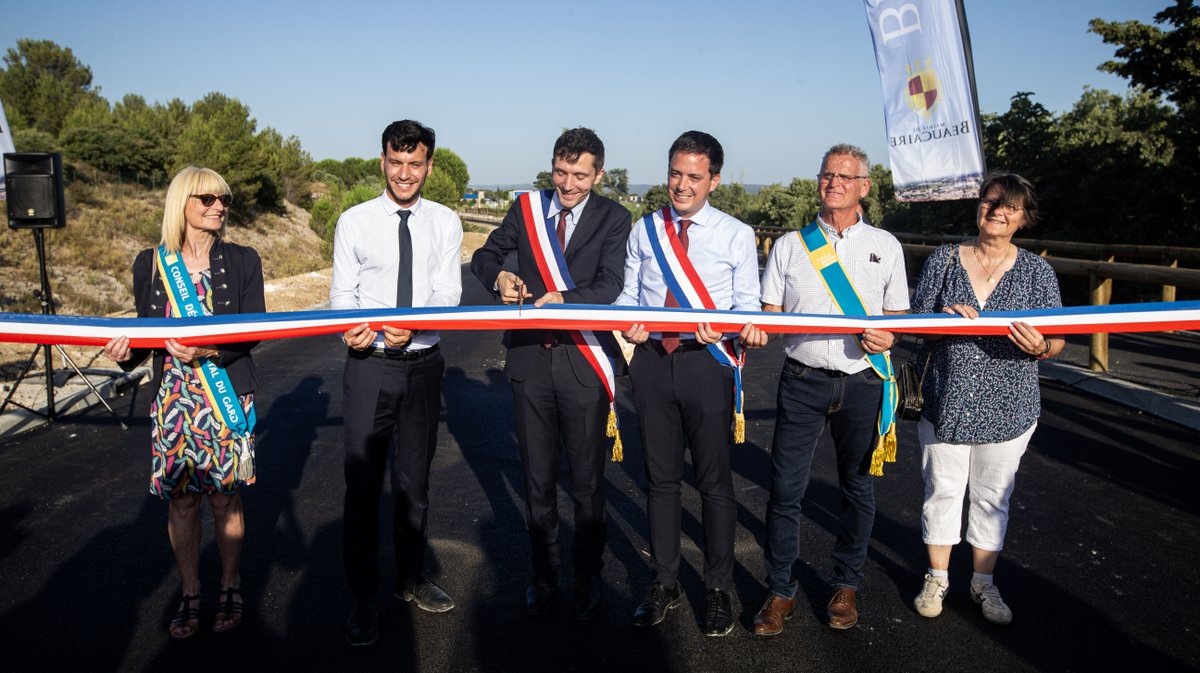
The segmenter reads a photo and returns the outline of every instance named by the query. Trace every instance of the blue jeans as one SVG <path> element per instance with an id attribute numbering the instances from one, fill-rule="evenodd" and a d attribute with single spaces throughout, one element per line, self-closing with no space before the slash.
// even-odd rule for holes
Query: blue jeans
<path id="1" fill-rule="evenodd" d="M 772 447 L 772 486 L 766 517 L 767 535 L 765 562 L 771 593 L 786 598 L 793 598 L 799 585 L 792 577 L 792 566 L 799 556 L 799 526 L 802 501 L 809 481 L 812 459 L 827 421 L 834 441 L 842 499 L 836 543 L 832 551 L 834 585 L 856 589 L 861 581 L 875 512 L 873 477 L 868 473 L 871 454 L 878 440 L 877 421 L 882 393 L 882 380 L 870 369 L 855 374 L 839 375 L 808 367 L 788 358 L 781 374 L 777 398 L 777 414 Z"/>

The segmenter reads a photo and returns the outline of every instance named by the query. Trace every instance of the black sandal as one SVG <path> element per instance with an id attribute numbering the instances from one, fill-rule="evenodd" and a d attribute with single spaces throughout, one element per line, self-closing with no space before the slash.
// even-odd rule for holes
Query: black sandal
<path id="1" fill-rule="evenodd" d="M 191 595 L 184 594 L 181 598 L 177 612 L 171 621 L 168 630 L 170 637 L 176 640 L 181 640 L 189 638 L 195 635 L 199 628 L 200 601 L 201 597 L 199 594 Z"/>
<path id="2" fill-rule="evenodd" d="M 218 633 L 230 631 L 241 624 L 243 615 L 243 597 L 239 587 L 231 587 L 220 592 L 217 610 L 213 625 L 213 631 Z M 222 621 L 226 622 L 225 626 L 219 626 Z"/>

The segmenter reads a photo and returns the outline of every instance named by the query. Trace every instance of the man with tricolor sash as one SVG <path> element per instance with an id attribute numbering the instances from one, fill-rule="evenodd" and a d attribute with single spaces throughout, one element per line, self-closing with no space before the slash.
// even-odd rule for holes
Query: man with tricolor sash
<path id="1" fill-rule="evenodd" d="M 574 616 L 582 622 L 597 617 L 603 601 L 601 574 L 607 534 L 604 472 L 611 435 L 613 461 L 622 458 L 614 408 L 615 377 L 624 373 L 625 363 L 612 332 L 565 330 L 515 330 L 504 335 L 507 352 L 505 371 L 512 383 L 516 427 L 526 486 L 526 509 L 534 572 L 526 593 L 526 613 L 540 617 L 553 608 L 557 594 L 562 553 L 557 502 L 557 485 L 563 453 L 570 469 L 570 493 L 575 506 L 575 535 L 572 546 Z M 472 259 L 472 271 L 482 284 L 506 303 L 523 303 L 528 297 L 537 308 L 548 303 L 610 304 L 621 291 L 626 242 L 630 228 L 630 213 L 623 205 L 591 191 L 604 177 L 604 145 L 593 131 L 583 127 L 563 131 L 551 152 L 553 189 L 522 194 Z M 504 269 L 505 257 L 516 253 L 517 273 Z"/>
<path id="2" fill-rule="evenodd" d="M 705 557 L 704 580 L 706 592 L 703 632 L 711 636 L 725 636 L 734 626 L 733 597 L 734 541 L 736 506 L 730 462 L 730 427 L 736 412 L 740 420 L 742 347 L 762 347 L 767 335 L 750 323 L 738 334 L 722 334 L 701 323 L 693 334 L 647 332 L 644 325 L 635 324 L 622 335 L 637 346 L 629 368 L 642 439 L 648 484 L 647 508 L 654 579 L 632 618 L 637 627 L 655 626 L 682 600 L 677 577 L 680 565 L 681 497 L 685 449 L 690 449 L 697 490 L 701 491 Z M 759 277 L 753 229 L 708 203 L 708 195 L 719 185 L 724 149 L 711 134 L 688 130 L 670 148 L 667 186 L 672 205 L 647 215 L 634 225 L 628 244 L 624 286 L 617 305 L 753 311 L 759 310 Z"/>
<path id="3" fill-rule="evenodd" d="M 770 594 L 754 621 L 754 633 L 763 636 L 776 635 L 793 612 L 798 585 L 791 568 L 799 556 L 800 512 L 815 449 L 828 422 L 835 447 L 842 501 L 837 538 L 832 554 L 834 595 L 827 608 L 828 625 L 838 629 L 851 628 L 857 621 L 857 591 L 861 581 L 875 512 L 873 477 L 882 473 L 883 460 L 894 460 L 896 389 L 888 350 L 896 343 L 894 333 L 868 328 L 859 335 L 797 334 L 785 336 L 786 359 L 780 379 L 772 451 L 772 487 L 766 515 L 767 535 L 765 558 Z M 870 191 L 869 162 L 865 152 L 851 145 L 836 145 L 825 154 L 817 180 L 821 209 L 816 220 L 793 235 L 781 236 L 773 247 L 761 280 L 763 311 L 858 316 L 908 312 L 909 302 L 902 247 L 894 236 L 863 221 L 858 204 Z"/>

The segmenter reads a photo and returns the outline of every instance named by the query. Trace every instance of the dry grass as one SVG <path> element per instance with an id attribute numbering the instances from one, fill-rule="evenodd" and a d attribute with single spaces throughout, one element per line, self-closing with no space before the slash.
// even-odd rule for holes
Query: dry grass
<path id="1" fill-rule="evenodd" d="M 133 303 L 130 265 L 138 252 L 159 242 L 164 190 L 146 190 L 130 185 L 113 184 L 95 185 L 77 182 L 67 187 L 68 225 L 60 230 L 46 230 L 48 270 L 57 313 L 65 315 L 104 315 L 130 307 Z M 263 258 L 264 274 L 268 280 L 323 269 L 320 238 L 308 228 L 308 213 L 289 204 L 285 216 L 265 215 L 243 226 L 231 226 L 228 240 L 256 248 Z M 40 301 L 33 293 L 40 288 L 33 235 L 26 231 L 0 229 L 0 312 L 41 312 Z"/>

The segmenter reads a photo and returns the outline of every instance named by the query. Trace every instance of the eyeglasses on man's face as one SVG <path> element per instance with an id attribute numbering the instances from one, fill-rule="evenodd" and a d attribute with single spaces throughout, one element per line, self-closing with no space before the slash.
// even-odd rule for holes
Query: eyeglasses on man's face
<path id="1" fill-rule="evenodd" d="M 869 177 L 865 175 L 850 175 L 839 173 L 828 172 L 818 173 L 818 178 L 821 182 L 830 183 L 834 182 L 835 180 L 844 184 L 859 179 L 865 179 Z"/>

